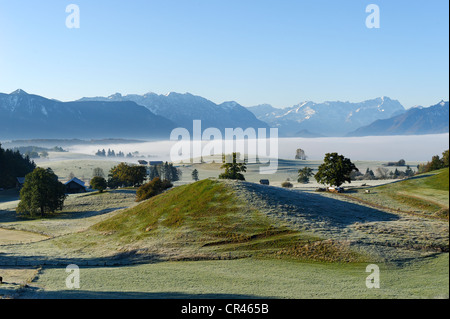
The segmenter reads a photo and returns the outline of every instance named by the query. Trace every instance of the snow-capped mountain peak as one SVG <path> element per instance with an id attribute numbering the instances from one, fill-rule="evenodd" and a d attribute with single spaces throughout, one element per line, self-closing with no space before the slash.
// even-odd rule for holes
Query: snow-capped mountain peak
<path id="1" fill-rule="evenodd" d="M 18 89 L 13 92 L 9 94 L 11 95 L 28 95 L 28 93 L 21 89 Z"/>

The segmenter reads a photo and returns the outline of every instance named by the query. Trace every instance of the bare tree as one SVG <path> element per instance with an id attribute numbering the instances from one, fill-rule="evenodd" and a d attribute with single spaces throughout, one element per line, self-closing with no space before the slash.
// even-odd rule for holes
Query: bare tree
<path id="1" fill-rule="evenodd" d="M 389 174 L 389 170 L 387 168 L 379 167 L 376 170 L 376 176 L 380 179 L 388 179 Z"/>
<path id="2" fill-rule="evenodd" d="M 105 178 L 105 176 L 104 172 L 102 168 L 96 167 L 98 168 L 94 168 L 93 173 L 93 177 L 100 177 Z"/>

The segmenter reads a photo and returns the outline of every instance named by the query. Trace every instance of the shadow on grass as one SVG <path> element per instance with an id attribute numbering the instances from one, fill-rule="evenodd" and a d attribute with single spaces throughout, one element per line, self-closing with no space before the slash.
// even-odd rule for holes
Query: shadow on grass
<path id="1" fill-rule="evenodd" d="M 51 220 L 68 220 L 81 219 L 88 218 L 96 216 L 101 216 L 110 213 L 114 211 L 129 208 L 126 206 L 122 207 L 119 207 L 101 210 L 102 211 L 86 211 L 82 212 L 76 211 L 69 211 L 57 212 L 53 214 L 45 214 L 43 218 L 39 217 L 30 217 L 17 215 L 15 211 L 10 210 L 6 211 L 0 211 L 0 223 L 9 223 L 19 221 L 28 221 Z"/>
<path id="2" fill-rule="evenodd" d="M 19 196 L 19 191 L 16 189 L 10 189 L 8 190 L 0 191 L 0 203 L 5 203 L 7 202 L 19 200 L 20 194 Z"/>
<path id="3" fill-rule="evenodd" d="M 312 193 L 296 189 L 290 190 L 277 187 L 269 187 L 253 183 L 243 182 L 243 184 L 250 193 L 249 200 L 255 202 L 257 208 L 271 215 L 282 217 L 296 224 L 321 224 L 321 228 L 325 225 L 338 228 L 344 228 L 357 222 L 361 223 L 372 222 L 386 222 L 398 220 L 400 218 L 398 215 L 348 201 L 332 198 L 320 193 Z"/>
<path id="4" fill-rule="evenodd" d="M 105 196 L 109 194 L 124 194 L 131 195 L 129 194 L 135 195 L 137 190 L 138 189 L 108 189 L 106 190 L 105 190 L 101 193 L 97 191 L 93 190 L 83 194 L 78 194 L 80 198 L 81 197 L 101 196 L 105 195 Z"/>
<path id="5" fill-rule="evenodd" d="M 433 176 L 436 174 L 422 174 L 424 175 L 410 177 L 407 179 L 404 180 L 411 180 L 420 179 Z"/>
<path id="6" fill-rule="evenodd" d="M 24 267 L 53 266 L 58 267 L 63 266 L 65 267 L 74 264 L 80 267 L 92 266 L 99 267 L 134 266 L 132 265 L 147 264 L 152 264 L 166 261 L 168 260 L 161 255 L 153 253 L 146 253 L 138 250 L 134 250 L 105 257 L 94 257 L 90 258 L 82 257 L 73 257 L 59 256 L 61 257 L 36 255 L 24 256 L 18 256 L 0 252 L 0 266 L 9 267 Z"/>
<path id="7" fill-rule="evenodd" d="M 176 292 L 130 292 L 108 291 L 98 291 L 76 290 L 48 291 L 39 290 L 33 287 L 27 287 L 23 292 L 19 298 L 28 299 L 26 298 L 41 299 L 256 299 L 261 298 L 254 295 L 234 294 L 199 294 Z"/>
<path id="8" fill-rule="evenodd" d="M 66 211 L 52 215 L 45 216 L 48 218 L 63 219 L 61 220 L 68 219 L 76 219 L 87 218 L 95 216 L 99 216 L 110 213 L 114 211 L 124 209 L 129 207 L 116 207 L 118 208 L 113 208 L 105 209 L 100 211 L 96 211 L 76 212 L 77 211 L 71 212 L 66 212 Z"/>

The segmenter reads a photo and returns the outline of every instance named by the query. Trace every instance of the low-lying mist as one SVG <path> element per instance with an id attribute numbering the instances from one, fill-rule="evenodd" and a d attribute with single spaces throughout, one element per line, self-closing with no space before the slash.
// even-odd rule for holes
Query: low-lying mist
<path id="1" fill-rule="evenodd" d="M 405 136 L 350 137 L 322 138 L 280 138 L 278 141 L 278 158 L 283 159 L 294 159 L 297 149 L 302 148 L 305 152 L 309 160 L 323 160 L 325 153 L 336 152 L 345 156 L 353 160 L 370 161 L 392 161 L 402 159 L 409 161 L 429 161 L 433 155 L 440 155 L 445 150 L 449 148 L 449 133 L 445 134 Z M 136 161 L 140 158 L 157 161 L 158 160 L 171 161 L 170 154 L 171 149 L 177 141 L 165 141 L 122 144 L 86 145 L 76 145 L 66 148 L 71 152 L 89 155 L 94 155 L 98 150 L 109 149 L 114 150 L 116 154 L 120 151 L 126 154 L 131 153 L 135 153 L 134 161 Z M 205 145 L 210 142 L 202 142 Z"/>

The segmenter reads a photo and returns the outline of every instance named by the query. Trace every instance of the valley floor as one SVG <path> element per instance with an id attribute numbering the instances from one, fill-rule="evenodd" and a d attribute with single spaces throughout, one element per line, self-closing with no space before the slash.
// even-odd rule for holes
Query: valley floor
<path id="1" fill-rule="evenodd" d="M 69 196 L 61 213 L 42 219 L 20 219 L 14 211 L 18 198 L 9 192 L 0 199 L 0 274 L 4 282 L 0 287 L 0 298 L 272 298 L 449 298 L 448 209 L 448 191 L 432 192 L 436 178 L 430 177 L 373 188 L 369 198 L 362 189 L 356 189 L 348 196 L 260 185 L 255 183 L 205 180 L 195 184 L 180 186 L 142 204 L 135 203 L 135 190 L 113 190 L 103 194 L 91 193 Z M 66 267 L 69 263 L 80 266 L 81 289 L 72 290 L 66 287 Z M 366 288 L 366 268 L 371 263 L 380 267 L 380 289 Z M 433 196 L 432 202 L 438 206 L 426 206 L 387 195 L 407 190 L 426 200 Z M 434 214 L 447 208 L 447 218 Z"/>
<path id="2" fill-rule="evenodd" d="M 367 264 L 324 264 L 299 262 L 282 260 L 244 259 L 223 261 L 167 262 L 131 266 L 109 267 L 80 267 L 80 290 L 68 290 L 65 285 L 67 274 L 64 267 L 44 267 L 30 284 L 18 296 L 22 298 L 49 298 L 53 299 L 64 298 L 105 298 L 110 299 L 121 298 L 182 299 L 211 298 L 215 299 L 226 298 L 243 298 L 247 299 L 260 298 L 314 299 L 327 298 L 363 299 L 386 298 L 448 298 L 448 278 L 449 257 L 447 253 L 412 264 L 399 267 L 380 265 L 380 289 L 370 289 L 366 288 Z M 0 288 L 0 294 L 6 292 Z"/>

